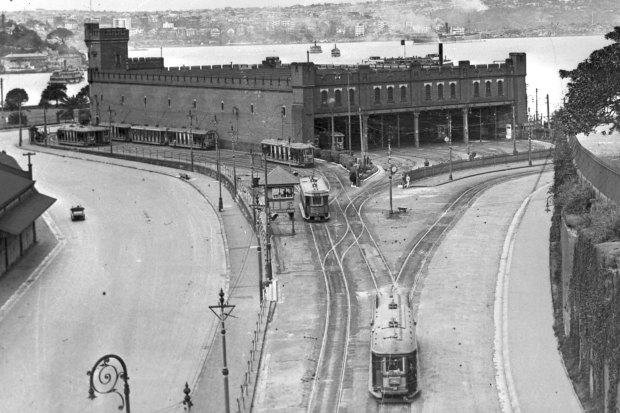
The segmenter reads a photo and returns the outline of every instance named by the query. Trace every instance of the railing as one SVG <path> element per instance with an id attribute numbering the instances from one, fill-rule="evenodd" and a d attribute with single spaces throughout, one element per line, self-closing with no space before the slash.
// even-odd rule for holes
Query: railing
<path id="1" fill-rule="evenodd" d="M 460 159 L 452 161 L 452 171 L 466 169 L 470 169 L 489 166 L 494 166 L 506 163 L 510 163 L 526 161 L 531 158 L 532 160 L 537 159 L 552 159 L 553 155 L 553 149 L 543 149 L 545 150 L 532 151 L 531 154 L 527 152 L 521 152 L 516 155 L 509 154 L 495 155 L 468 160 Z M 409 184 L 417 180 L 442 174 L 448 174 L 450 169 L 450 162 L 445 162 L 430 166 L 414 169 L 402 174 L 402 185 L 407 186 L 407 176 Z"/>
<path id="2" fill-rule="evenodd" d="M 620 172 L 603 162 L 595 155 L 587 149 L 583 147 L 576 137 L 570 137 L 569 142 L 572 149 L 574 163 L 579 173 L 580 177 L 590 184 L 598 195 L 608 199 L 616 203 L 620 203 Z"/>

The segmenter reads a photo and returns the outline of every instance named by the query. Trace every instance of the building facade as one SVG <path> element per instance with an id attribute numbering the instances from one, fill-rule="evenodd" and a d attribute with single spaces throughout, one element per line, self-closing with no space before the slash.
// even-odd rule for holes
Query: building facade
<path id="1" fill-rule="evenodd" d="M 37 241 L 36 220 L 43 213 L 55 202 L 54 198 L 39 193 L 35 188 L 31 173 L 22 170 L 13 158 L 2 151 L 0 155 L 0 199 L 0 276 L 4 273 L 23 256 L 28 249 Z"/>
<path id="2" fill-rule="evenodd" d="M 450 131 L 451 138 L 467 142 L 471 139 L 502 138 L 507 124 L 520 125 L 527 122 L 526 57 L 524 53 L 513 53 L 501 64 L 471 65 L 468 60 L 456 63 L 419 61 L 366 64 L 351 66 L 323 66 L 308 62 L 283 64 L 276 58 L 268 58 L 259 65 L 222 65 L 165 67 L 163 58 L 129 58 L 127 45 L 129 38 L 128 30 L 120 28 L 99 28 L 98 23 L 86 23 L 85 40 L 89 53 L 88 79 L 90 84 L 92 119 L 108 119 L 108 114 L 114 114 L 111 122 L 164 127 L 189 127 L 190 117 L 195 128 L 217 131 L 224 147 L 229 147 L 232 136 L 239 136 L 238 148 L 256 146 L 263 138 L 288 139 L 292 142 L 314 143 L 321 134 L 342 133 L 346 136 L 345 148 L 364 150 L 373 145 L 383 145 L 390 139 L 393 143 L 418 145 L 445 138 L 446 129 Z"/>

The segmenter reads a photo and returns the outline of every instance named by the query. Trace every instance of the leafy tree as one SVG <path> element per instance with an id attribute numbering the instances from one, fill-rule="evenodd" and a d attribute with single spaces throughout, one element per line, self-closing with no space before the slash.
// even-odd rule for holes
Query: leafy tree
<path id="1" fill-rule="evenodd" d="M 67 39 L 73 36 L 74 34 L 73 32 L 69 30 L 62 27 L 58 27 L 58 28 L 49 33 L 48 34 L 46 38 L 49 40 L 56 40 L 60 41 L 60 43 L 64 45 Z"/>
<path id="2" fill-rule="evenodd" d="M 14 110 L 19 108 L 20 101 L 22 104 L 28 101 L 29 99 L 27 92 L 23 89 L 19 88 L 11 89 L 7 94 L 5 98 L 5 109 L 10 110 Z"/>
<path id="3" fill-rule="evenodd" d="M 67 85 L 60 83 L 52 83 L 47 86 L 42 92 L 41 96 L 41 100 L 52 101 L 56 101 L 56 105 L 57 107 L 60 100 L 67 97 L 66 90 L 67 92 Z"/>
<path id="4" fill-rule="evenodd" d="M 85 99 L 88 105 L 90 102 L 90 92 L 89 85 L 84 85 L 86 86 L 82 87 L 76 96 Z"/>
<path id="5" fill-rule="evenodd" d="M 573 133 L 587 133 L 591 131 L 597 126 L 609 123 L 611 132 L 620 127 L 620 77 L 618 73 L 620 66 L 620 26 L 616 26 L 613 31 L 605 35 L 606 39 L 614 41 L 613 43 L 601 49 L 595 51 L 585 60 L 578 64 L 577 68 L 571 71 L 561 70 L 560 77 L 564 79 L 570 79 L 564 109 L 560 114 L 561 120 L 565 125 L 569 125 L 566 132 Z"/>

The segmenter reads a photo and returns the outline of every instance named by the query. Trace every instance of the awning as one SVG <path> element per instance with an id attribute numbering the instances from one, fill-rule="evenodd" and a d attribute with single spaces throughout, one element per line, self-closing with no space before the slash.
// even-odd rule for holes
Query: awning
<path id="1" fill-rule="evenodd" d="M 0 231 L 14 235 L 18 235 L 31 224 L 51 206 L 57 199 L 42 194 L 36 193 L 20 203 L 0 218 Z"/>

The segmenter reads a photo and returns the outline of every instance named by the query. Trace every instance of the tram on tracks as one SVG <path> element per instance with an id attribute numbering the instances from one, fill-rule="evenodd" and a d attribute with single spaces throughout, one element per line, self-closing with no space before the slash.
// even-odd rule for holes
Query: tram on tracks
<path id="1" fill-rule="evenodd" d="M 300 178 L 300 208 L 302 216 L 306 220 L 329 220 L 329 186 L 326 182 L 323 177 L 310 176 Z"/>
<path id="2" fill-rule="evenodd" d="M 371 348 L 369 380 L 369 393 L 382 402 L 410 402 L 419 394 L 418 379 L 418 354 L 416 334 L 416 324 L 413 317 L 411 304 L 407 296 L 391 291 L 390 293 L 376 294 L 373 318 L 371 325 Z"/>
<path id="3" fill-rule="evenodd" d="M 301 143 L 289 143 L 288 141 L 281 139 L 265 139 L 261 141 L 262 154 L 264 154 L 268 161 L 292 165 L 292 166 L 305 167 L 314 167 L 314 148 L 312 145 Z"/>
<path id="4" fill-rule="evenodd" d="M 62 145 L 83 146 L 95 146 L 108 145 L 110 141 L 109 129 L 104 127 L 83 125 L 70 124 L 66 126 L 60 126 L 57 130 L 56 134 L 58 143 Z"/>
<path id="5" fill-rule="evenodd" d="M 133 143 L 138 143 L 162 146 L 167 145 L 175 147 L 184 147 L 196 149 L 211 149 L 215 148 L 215 137 L 212 131 L 196 129 L 191 130 L 183 128 L 168 128 L 152 126 L 140 126 L 132 125 L 130 131 L 130 141 Z"/>

